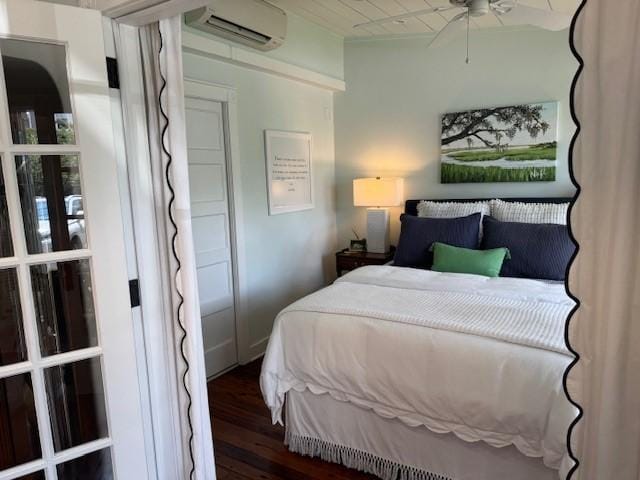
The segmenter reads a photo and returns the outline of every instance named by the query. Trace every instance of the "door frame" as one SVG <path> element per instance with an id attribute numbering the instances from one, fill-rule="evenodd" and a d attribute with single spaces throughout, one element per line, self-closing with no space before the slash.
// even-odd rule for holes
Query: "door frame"
<path id="1" fill-rule="evenodd" d="M 185 96 L 191 96 L 221 103 L 222 107 L 226 170 L 226 179 L 229 210 L 229 231 L 230 235 L 235 317 L 237 351 L 239 364 L 245 364 L 253 360 L 249 343 L 249 333 L 247 312 L 246 258 L 243 210 L 239 136 L 237 127 L 238 123 L 237 91 L 234 87 L 195 79 L 190 77 L 185 77 L 184 82 Z"/>
<path id="2" fill-rule="evenodd" d="M 120 203 L 123 220 L 123 230 L 127 259 L 128 281 L 139 279 L 139 271 L 136 257 L 132 203 L 129 186 L 127 156 L 125 139 L 124 112 L 120 86 L 110 86 L 109 91 L 111 106 L 114 141 L 118 175 L 118 185 L 120 192 Z M 147 469 L 150 479 L 159 479 L 158 468 L 172 461 L 164 459 L 160 461 L 157 457 L 153 434 L 154 430 L 150 394 L 150 387 L 148 371 L 148 362 L 146 357 L 143 315 L 140 306 L 131 307 L 137 363 L 137 370 L 143 408 L 143 419 Z M 102 21 L 106 58 L 117 58 L 113 25 L 111 20 L 103 16 Z"/>

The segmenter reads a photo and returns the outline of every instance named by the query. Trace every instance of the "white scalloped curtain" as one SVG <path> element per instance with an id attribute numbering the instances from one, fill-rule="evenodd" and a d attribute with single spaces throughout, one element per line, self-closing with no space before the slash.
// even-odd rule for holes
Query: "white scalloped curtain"
<path id="1" fill-rule="evenodd" d="M 581 358 L 568 375 L 568 387 L 571 398 L 583 407 L 584 415 L 571 434 L 571 445 L 580 465 L 569 478 L 583 480 L 640 480 L 640 257 L 639 253 L 640 239 L 640 0 L 588 0 L 578 18 L 574 38 L 576 49 L 586 63 L 575 90 L 575 110 L 582 127 L 573 152 L 573 163 L 576 179 L 582 189 L 571 215 L 571 225 L 581 249 L 570 271 L 570 288 L 582 304 L 570 324 L 569 339 Z"/>
<path id="2" fill-rule="evenodd" d="M 114 25 L 120 68 L 129 175 L 132 197 L 137 200 L 133 213 L 138 259 L 141 273 L 142 311 L 150 390 L 156 466 L 159 478 L 186 480 L 216 480 L 208 405 L 199 304 L 191 221 L 182 60 L 181 16 L 177 16 L 138 28 L 126 25 Z"/>

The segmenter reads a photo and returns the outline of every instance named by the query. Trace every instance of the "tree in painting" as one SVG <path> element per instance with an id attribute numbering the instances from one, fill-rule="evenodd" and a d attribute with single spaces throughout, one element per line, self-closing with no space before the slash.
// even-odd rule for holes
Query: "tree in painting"
<path id="1" fill-rule="evenodd" d="M 505 136 L 512 140 L 517 132 L 526 130 L 533 139 L 537 138 L 540 132 L 546 133 L 550 125 L 541 118 L 543 105 L 520 105 L 522 106 L 502 107 L 446 114 L 442 118 L 442 145 L 448 145 L 458 140 L 471 139 L 475 138 L 491 148 L 500 147 L 500 140 Z"/>
<path id="2" fill-rule="evenodd" d="M 444 114 L 442 118 L 442 183 L 546 181 L 555 180 L 556 138 L 556 121 L 557 107 L 555 103 L 545 103 L 480 109 L 469 111 Z"/>

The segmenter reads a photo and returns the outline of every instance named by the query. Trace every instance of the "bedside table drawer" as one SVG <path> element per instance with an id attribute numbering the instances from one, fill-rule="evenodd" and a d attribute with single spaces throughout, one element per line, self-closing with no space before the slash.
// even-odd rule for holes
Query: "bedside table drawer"
<path id="1" fill-rule="evenodd" d="M 343 272 L 352 270 L 369 265 L 383 265 L 393 260 L 395 252 L 395 247 L 391 247 L 390 251 L 386 253 L 358 252 L 356 253 L 350 252 L 346 249 L 336 253 L 336 267 L 338 276 L 340 276 Z"/>
<path id="2" fill-rule="evenodd" d="M 344 256 L 338 259 L 338 266 L 345 270 L 352 270 L 357 268 L 363 266 L 370 264 L 363 259 L 359 258 L 351 258 L 347 256 Z"/>

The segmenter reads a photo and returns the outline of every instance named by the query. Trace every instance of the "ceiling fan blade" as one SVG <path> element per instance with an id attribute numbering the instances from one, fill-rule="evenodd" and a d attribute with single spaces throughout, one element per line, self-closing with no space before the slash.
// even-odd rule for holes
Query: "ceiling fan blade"
<path id="1" fill-rule="evenodd" d="M 571 15 L 564 13 L 540 9 L 520 4 L 516 4 L 512 9 L 504 13 L 500 13 L 496 11 L 500 18 L 510 25 L 533 25 L 547 30 L 556 31 L 562 30 L 569 27 L 572 19 Z"/>
<path id="2" fill-rule="evenodd" d="M 428 14 L 442 12 L 453 9 L 458 7 L 450 6 L 445 7 L 438 7 L 414 11 L 399 15 L 387 17 L 379 19 L 361 23 L 353 25 L 353 28 L 357 28 L 369 26 L 374 25 L 380 25 L 406 19 Z"/>
<path id="3" fill-rule="evenodd" d="M 452 41 L 461 31 L 463 31 L 466 25 L 466 20 L 469 12 L 465 11 L 453 17 L 438 33 L 429 44 L 427 48 L 437 48 L 445 45 Z"/>

